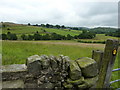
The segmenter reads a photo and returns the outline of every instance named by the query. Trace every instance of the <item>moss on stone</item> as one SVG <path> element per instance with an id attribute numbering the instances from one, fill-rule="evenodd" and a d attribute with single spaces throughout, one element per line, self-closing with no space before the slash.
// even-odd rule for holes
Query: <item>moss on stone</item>
<path id="1" fill-rule="evenodd" d="M 84 57 L 78 60 L 76 60 L 78 64 L 81 68 L 84 68 L 94 63 L 96 63 L 95 60 L 92 59 L 87 57 Z"/>
<path id="2" fill-rule="evenodd" d="M 70 71 L 69 75 L 72 80 L 76 80 L 80 78 L 82 74 L 81 75 L 81 70 L 78 65 L 75 61 L 71 61 L 70 64 Z"/>
<path id="3" fill-rule="evenodd" d="M 96 61 L 90 58 L 86 57 L 82 58 L 78 60 L 76 60 L 76 61 L 81 69 L 82 71 L 83 76 L 86 77 L 93 77 L 97 75 L 98 73 L 98 69 Z"/>
<path id="4" fill-rule="evenodd" d="M 87 78 L 85 79 L 85 83 L 86 83 L 88 87 L 92 87 L 92 86 L 96 85 L 97 79 L 98 81 L 98 76 L 91 78 Z"/>
<path id="5" fill-rule="evenodd" d="M 67 83 L 69 83 L 75 85 L 79 85 L 84 83 L 84 77 L 79 78 L 81 79 L 75 80 L 74 81 L 70 79 L 67 79 Z"/>

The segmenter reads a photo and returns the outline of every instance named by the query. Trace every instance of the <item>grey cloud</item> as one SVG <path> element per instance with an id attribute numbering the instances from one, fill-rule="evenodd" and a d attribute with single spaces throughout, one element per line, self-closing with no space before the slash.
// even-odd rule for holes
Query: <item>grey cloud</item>
<path id="1" fill-rule="evenodd" d="M 33 24 L 39 23 L 38 24 L 44 23 L 57 24 L 69 26 L 89 26 L 87 27 L 96 26 L 117 26 L 117 15 L 118 13 L 117 2 L 79 2 L 79 0 L 1 0 L 0 7 L 0 19 L 3 21 L 11 21 L 19 23 L 27 23 L 29 22 Z"/>

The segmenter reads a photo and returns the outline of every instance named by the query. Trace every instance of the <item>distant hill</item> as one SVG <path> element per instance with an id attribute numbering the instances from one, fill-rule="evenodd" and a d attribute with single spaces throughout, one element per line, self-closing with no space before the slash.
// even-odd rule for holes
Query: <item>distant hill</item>
<path id="1" fill-rule="evenodd" d="M 97 34 L 105 34 L 109 32 L 116 32 L 117 30 L 117 28 L 104 27 L 99 27 L 95 28 L 89 29 L 89 31 L 92 31 L 96 33 Z"/>
<path id="2" fill-rule="evenodd" d="M 3 28 L 3 33 L 7 33 L 8 31 L 12 33 L 20 34 L 24 33 L 27 34 L 31 34 L 37 31 L 40 33 L 55 33 L 63 35 L 65 35 L 69 34 L 73 36 L 76 35 L 80 34 L 81 32 L 85 30 L 95 32 L 93 33 L 100 34 L 105 34 L 111 32 L 116 32 L 117 30 L 116 28 L 104 27 L 89 28 L 85 27 L 65 27 L 64 29 L 62 28 L 57 29 L 59 28 L 49 28 L 45 27 L 45 24 L 43 28 L 41 25 L 35 26 L 36 25 L 18 24 L 11 22 L 3 22 L 3 26 L 2 24 Z"/>

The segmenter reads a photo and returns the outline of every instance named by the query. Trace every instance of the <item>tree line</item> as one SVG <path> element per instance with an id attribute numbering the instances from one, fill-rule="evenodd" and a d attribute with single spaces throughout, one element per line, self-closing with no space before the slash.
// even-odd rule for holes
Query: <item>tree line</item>
<path id="1" fill-rule="evenodd" d="M 69 27 L 64 25 L 60 25 L 56 24 L 58 25 L 46 24 L 42 24 L 38 25 L 40 24 L 35 24 L 33 25 L 29 23 L 28 22 L 28 26 L 36 26 L 40 27 L 51 28 L 64 29 L 77 30 L 89 30 L 89 28 L 83 27 Z"/>
<path id="2" fill-rule="evenodd" d="M 113 33 L 111 32 L 104 34 L 107 36 L 120 37 L 120 29 L 117 30 L 117 31 Z"/>
<path id="3" fill-rule="evenodd" d="M 49 28 L 55 28 L 60 29 L 60 28 L 64 29 L 67 28 L 63 25 L 55 25 L 49 24 L 45 24 L 37 25 L 39 24 L 32 25 L 29 23 L 28 22 L 28 26 L 36 26 Z"/>
<path id="4" fill-rule="evenodd" d="M 42 35 L 37 32 L 32 35 L 30 35 L 22 34 L 19 39 L 24 40 L 65 40 L 80 39 L 91 39 L 95 37 L 97 35 L 95 33 L 87 32 L 88 31 L 83 31 L 82 33 L 78 35 L 72 36 L 69 34 L 65 35 L 67 36 L 63 35 L 62 35 L 55 33 L 48 34 Z M 18 38 L 19 37 L 15 34 L 13 34 L 9 32 L 6 34 L 2 34 L 2 40 L 17 40 Z"/>

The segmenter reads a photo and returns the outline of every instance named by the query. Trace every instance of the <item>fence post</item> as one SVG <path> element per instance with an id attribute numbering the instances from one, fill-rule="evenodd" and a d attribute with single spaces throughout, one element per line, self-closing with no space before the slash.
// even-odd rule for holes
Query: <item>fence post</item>
<path id="1" fill-rule="evenodd" d="M 106 42 L 106 44 L 103 56 L 102 61 L 101 68 L 100 69 L 98 82 L 96 86 L 98 87 L 96 88 L 109 88 L 109 84 L 111 77 L 112 70 L 115 60 L 117 52 L 117 51 L 119 44 L 118 40 L 110 39 L 109 38 Z"/>
<path id="2" fill-rule="evenodd" d="M 98 71 L 100 71 L 101 65 L 102 63 L 103 51 L 97 50 L 93 50 L 92 55 L 92 59 L 94 59 L 97 63 L 98 67 Z"/>

